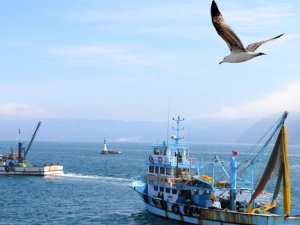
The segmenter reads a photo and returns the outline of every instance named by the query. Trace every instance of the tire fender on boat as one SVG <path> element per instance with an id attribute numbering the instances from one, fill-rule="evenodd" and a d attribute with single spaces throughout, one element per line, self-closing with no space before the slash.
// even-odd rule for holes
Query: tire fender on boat
<path id="1" fill-rule="evenodd" d="M 152 198 L 152 202 L 156 207 L 158 205 L 158 201 L 154 198 Z"/>
<path id="2" fill-rule="evenodd" d="M 143 198 L 146 203 L 149 204 L 149 199 L 147 195 L 145 194 L 143 194 Z"/>
<path id="3" fill-rule="evenodd" d="M 191 216 L 192 214 L 192 210 L 190 206 L 186 205 L 184 207 L 184 214 L 188 216 Z"/>
<path id="4" fill-rule="evenodd" d="M 5 165 L 5 171 L 8 172 L 9 172 L 10 168 L 9 170 L 9 166 Z"/>
<path id="5" fill-rule="evenodd" d="M 160 200 L 160 204 L 162 209 L 165 210 L 167 209 L 167 202 L 163 200 Z"/>
<path id="6" fill-rule="evenodd" d="M 195 207 L 194 212 L 195 213 L 199 215 L 200 217 L 201 213 L 201 209 L 199 207 Z"/>
<path id="7" fill-rule="evenodd" d="M 177 204 L 173 204 L 171 208 L 172 208 L 172 212 L 176 214 L 179 214 L 180 210 L 179 211 L 179 206 Z"/>

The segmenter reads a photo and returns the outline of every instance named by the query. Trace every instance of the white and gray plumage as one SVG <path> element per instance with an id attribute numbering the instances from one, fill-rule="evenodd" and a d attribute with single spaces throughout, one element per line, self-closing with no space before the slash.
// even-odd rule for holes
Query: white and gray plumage
<path id="1" fill-rule="evenodd" d="M 246 61 L 258 56 L 265 55 L 267 55 L 264 53 L 260 53 L 262 52 L 256 53 L 255 51 L 258 47 L 267 42 L 271 41 L 280 37 L 285 34 L 283 34 L 279 35 L 273 38 L 265 40 L 250 44 L 245 48 L 242 43 L 238 36 L 235 33 L 225 22 L 222 15 L 219 10 L 217 5 L 215 1 L 213 0 L 211 6 L 211 14 L 212 22 L 217 32 L 224 40 L 227 44 L 231 52 L 231 54 L 225 57 L 224 58 L 219 64 L 226 62 L 231 63 L 238 63 Z"/>

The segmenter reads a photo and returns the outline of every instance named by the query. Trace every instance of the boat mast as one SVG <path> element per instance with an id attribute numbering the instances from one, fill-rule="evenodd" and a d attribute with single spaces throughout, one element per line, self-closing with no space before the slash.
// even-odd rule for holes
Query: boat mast
<path id="1" fill-rule="evenodd" d="M 235 158 L 233 154 L 230 160 L 230 209 L 232 210 L 236 210 L 235 203 L 236 198 L 237 182 L 237 163 Z"/>
<path id="2" fill-rule="evenodd" d="M 184 127 L 181 128 L 180 126 L 180 122 L 184 121 L 184 118 L 180 118 L 180 116 L 179 116 L 175 119 L 176 118 L 172 118 L 173 121 L 176 121 L 177 125 L 177 127 L 176 128 L 172 127 L 172 129 L 176 131 L 176 136 L 172 136 L 171 138 L 175 141 L 176 148 L 177 150 L 177 154 L 175 151 L 175 156 L 177 160 L 176 161 L 176 178 L 178 178 L 178 160 L 180 156 L 179 148 L 179 144 L 180 140 L 184 138 L 179 136 L 179 132 L 182 130 L 184 130 Z"/>
<path id="3" fill-rule="evenodd" d="M 283 159 L 283 166 L 284 170 L 283 177 L 283 196 L 284 210 L 284 214 L 286 215 L 290 215 L 291 205 L 291 201 L 290 182 L 290 173 L 289 169 L 288 150 L 288 146 L 287 139 L 286 128 L 284 124 L 283 123 L 282 130 L 282 137 L 283 145 L 282 143 Z"/>
<path id="4" fill-rule="evenodd" d="M 28 146 L 26 150 L 25 149 L 24 158 L 25 159 L 28 152 L 33 142 L 39 128 L 41 124 L 41 122 L 39 121 L 37 126 L 32 137 Z"/>

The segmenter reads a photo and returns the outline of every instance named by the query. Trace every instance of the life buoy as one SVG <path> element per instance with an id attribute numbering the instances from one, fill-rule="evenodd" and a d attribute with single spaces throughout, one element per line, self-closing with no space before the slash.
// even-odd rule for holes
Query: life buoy
<path id="1" fill-rule="evenodd" d="M 191 216 L 192 215 L 192 211 L 190 206 L 185 205 L 184 208 L 184 214 L 188 216 Z"/>
<path id="2" fill-rule="evenodd" d="M 162 157 L 158 157 L 158 162 L 161 163 L 162 163 Z"/>
<path id="3" fill-rule="evenodd" d="M 149 158 L 149 162 L 152 163 L 154 162 L 154 160 L 152 156 L 150 154 Z"/>
<path id="4" fill-rule="evenodd" d="M 6 164 L 5 169 L 6 170 L 4 171 L 9 172 L 9 170 L 10 170 L 8 166 Z"/>
<path id="5" fill-rule="evenodd" d="M 171 208 L 173 213 L 178 214 L 179 214 L 180 210 L 179 211 L 179 206 L 177 204 L 173 204 Z"/>
<path id="6" fill-rule="evenodd" d="M 163 200 L 160 200 L 160 204 L 162 209 L 165 210 L 167 209 L 167 202 Z"/>
<path id="7" fill-rule="evenodd" d="M 195 162 L 195 158 L 193 157 L 189 159 L 191 164 L 194 164 Z"/>

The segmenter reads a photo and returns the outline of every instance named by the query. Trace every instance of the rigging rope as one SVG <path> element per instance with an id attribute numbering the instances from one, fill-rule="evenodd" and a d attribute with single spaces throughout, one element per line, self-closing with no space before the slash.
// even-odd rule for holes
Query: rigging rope
<path id="1" fill-rule="evenodd" d="M 250 148 L 247 155 L 249 154 L 249 157 L 246 157 L 246 160 L 242 161 L 238 166 L 238 172 L 240 176 L 241 176 L 245 175 L 250 167 L 255 164 L 262 158 L 264 154 L 268 154 L 267 153 L 270 149 L 271 142 L 273 141 L 274 137 L 282 123 L 284 122 L 285 116 L 283 116 L 275 122 L 265 133 L 262 138 L 261 137 L 259 141 L 257 144 Z M 252 152 L 253 155 L 254 154 L 254 150 L 258 148 L 259 144 L 260 143 L 266 138 L 267 134 L 268 134 L 273 130 L 273 131 L 271 135 L 265 143 L 260 149 L 258 149 L 254 157 L 250 157 Z M 275 125 L 277 127 L 274 129 Z M 251 160 L 250 162 L 249 164 L 249 160 Z"/>

